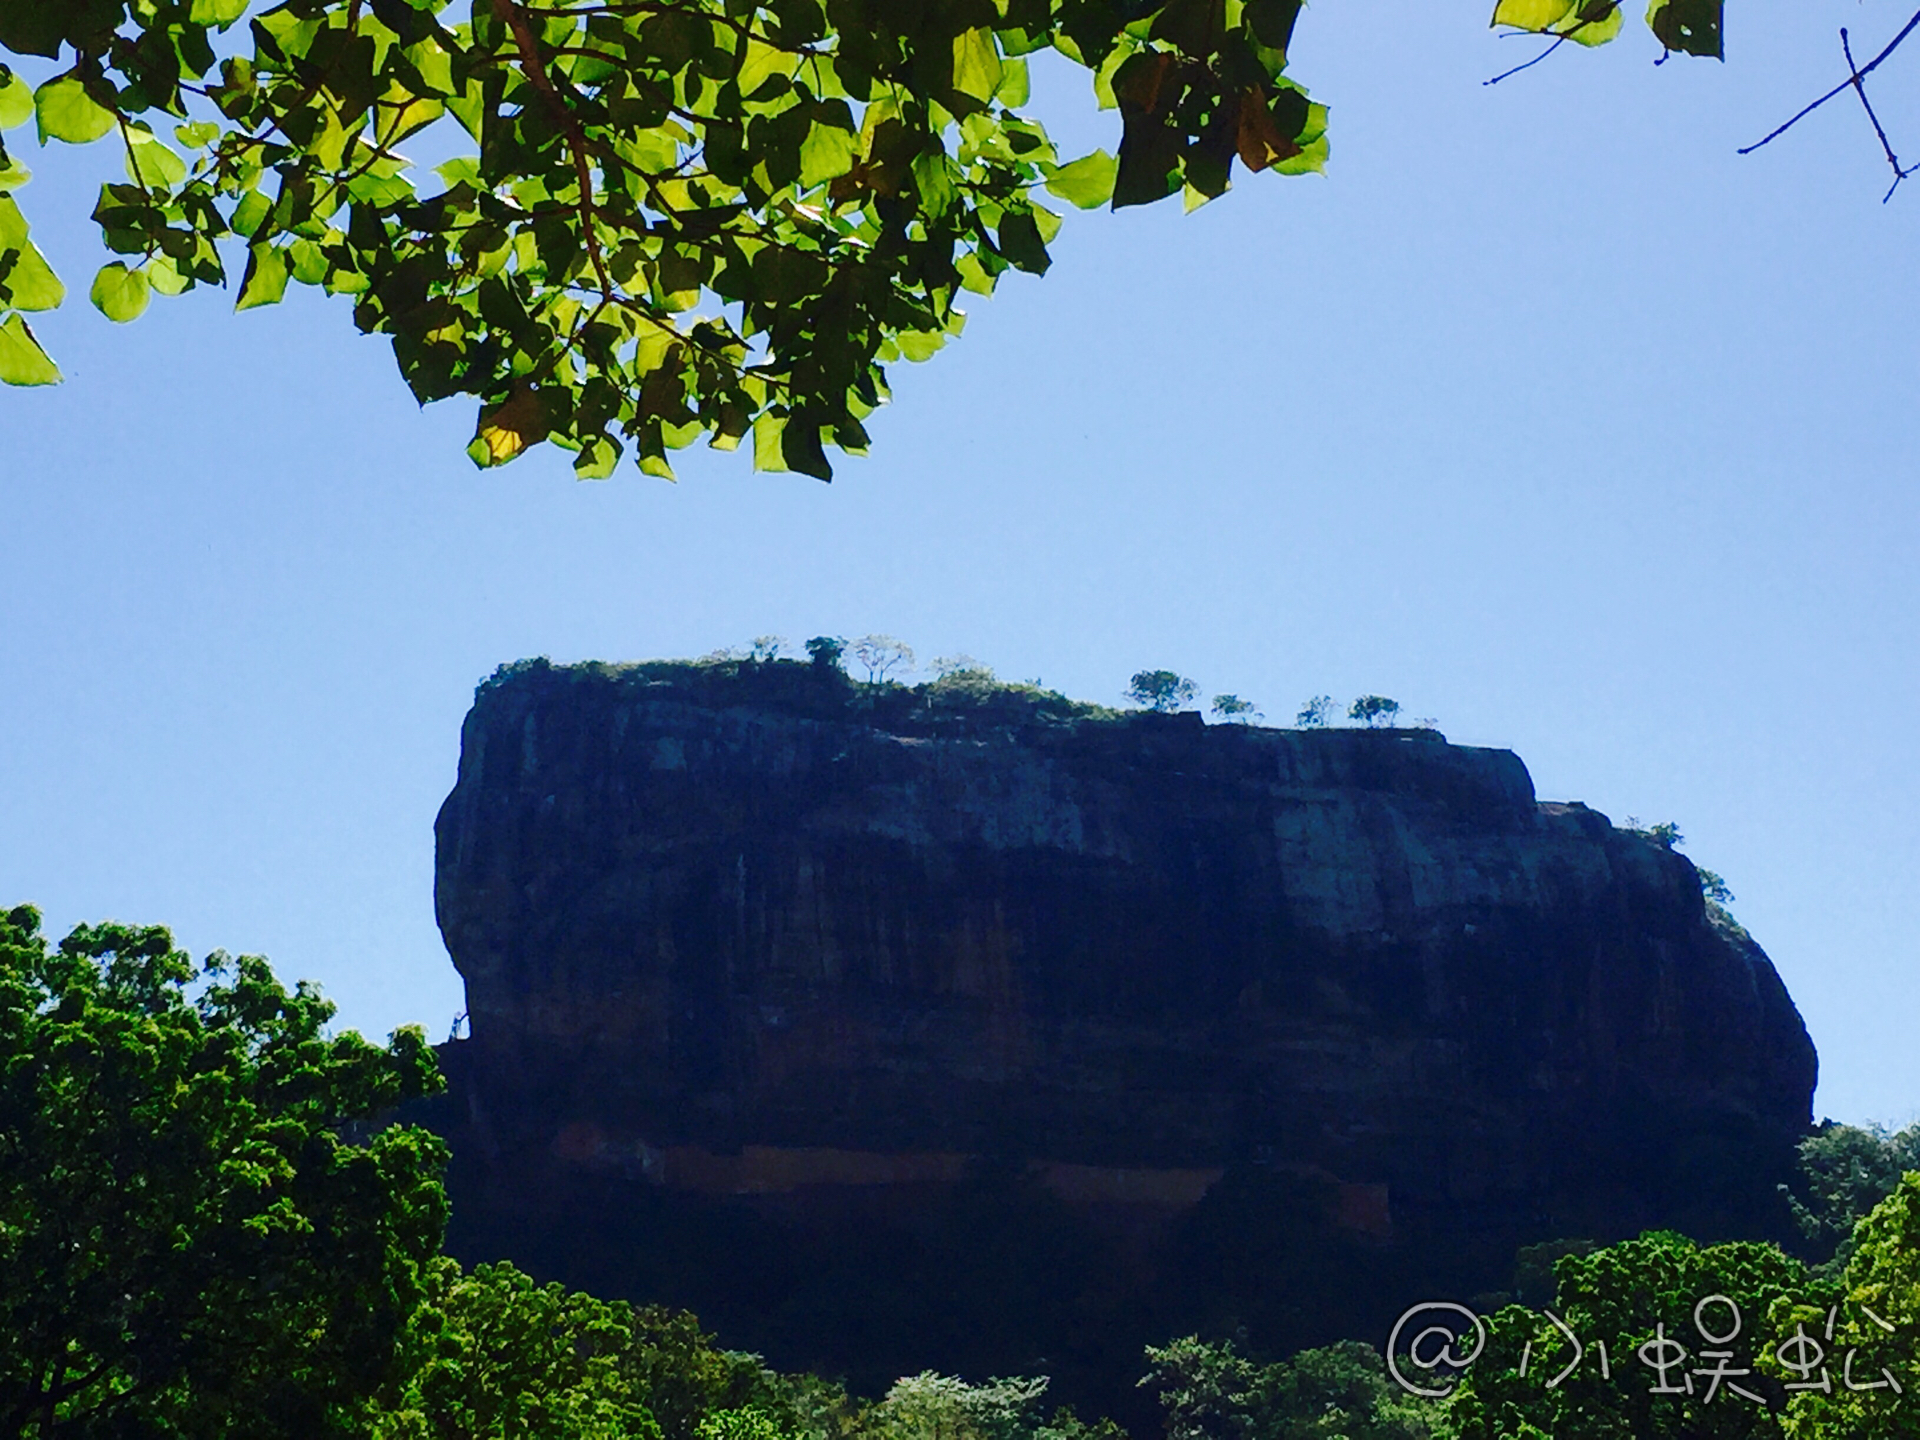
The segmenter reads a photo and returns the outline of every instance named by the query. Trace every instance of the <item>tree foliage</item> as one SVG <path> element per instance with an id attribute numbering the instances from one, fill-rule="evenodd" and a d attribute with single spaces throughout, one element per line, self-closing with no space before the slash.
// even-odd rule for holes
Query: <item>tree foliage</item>
<path id="1" fill-rule="evenodd" d="M 1896 1189 L 1905 1173 L 1920 1170 L 1920 1122 L 1894 1133 L 1881 1126 L 1851 1126 L 1828 1120 L 1799 1144 L 1799 1180 L 1788 1197 L 1796 1222 L 1813 1251 L 1840 1267 L 1846 1264 L 1854 1248 L 1853 1237 L 1858 1223 Z"/>
<path id="2" fill-rule="evenodd" d="M 1311 697 L 1303 703 L 1296 716 L 1296 725 L 1301 728 L 1324 728 L 1333 712 L 1333 701 L 1331 696 L 1319 695 Z"/>
<path id="3" fill-rule="evenodd" d="M 1232 1341 L 1206 1342 L 1191 1336 L 1147 1349 L 1148 1373 L 1139 1383 L 1155 1391 L 1164 1413 L 1166 1440 L 1386 1440 L 1428 1440 L 1434 1415 L 1432 1408 L 1400 1391 L 1388 1380 L 1381 1354 L 1369 1345 L 1354 1340 L 1302 1351 L 1283 1361 L 1264 1365 L 1247 1358 Z"/>
<path id="4" fill-rule="evenodd" d="M 1213 696 L 1210 707 L 1211 712 L 1224 720 L 1248 723 L 1262 715 L 1256 704 L 1235 694 L 1222 694 Z"/>
<path id="5" fill-rule="evenodd" d="M 545 440 L 573 450 L 579 476 L 605 477 L 629 449 L 644 471 L 670 476 L 669 453 L 702 437 L 725 450 L 751 435 L 756 467 L 830 477 L 826 447 L 861 452 L 892 361 L 926 359 L 962 328 L 961 292 L 989 293 L 1008 269 L 1044 274 L 1060 218 L 1038 192 L 1079 207 L 1139 205 L 1183 193 L 1191 206 L 1226 190 L 1234 165 L 1295 175 L 1322 168 L 1327 114 L 1286 71 L 1299 0 L 462 0 L 8 0 L 0 4 L 0 51 L 53 62 L 37 88 L 0 65 L 0 130 L 35 124 L 41 142 L 110 143 L 126 174 L 105 184 L 93 216 L 114 255 L 88 289 L 103 314 L 130 321 L 161 296 L 238 279 L 237 308 L 276 303 L 292 281 L 351 297 L 357 327 L 390 337 L 400 372 L 420 402 L 470 395 L 481 405 L 470 456 L 494 466 Z M 13 198 L 29 171 L 0 148 L 0 380 L 33 385 L 60 379 L 24 317 L 60 305 L 65 294 Z M 1087 69 L 1099 104 L 1119 110 L 1118 151 L 1063 157 L 1029 114 L 1027 55 L 1046 48 Z M 1619 29 L 1619 7 L 1608 0 L 1500 0 L 1494 22 L 1591 43 Z M 1720 0 L 1654 0 L 1649 22 L 1668 47 L 1718 55 Z M 458 126 L 465 150 L 425 175 L 399 147 L 424 131 Z"/>
<path id="6" fill-rule="evenodd" d="M 1193 699 L 1198 692 L 1195 682 L 1170 670 L 1137 671 L 1131 678 L 1126 694 L 1133 703 L 1158 713 L 1172 712 Z"/>
<path id="7" fill-rule="evenodd" d="M 1252 169 L 1314 170 L 1325 157 L 1325 113 L 1283 72 L 1299 0 L 952 0 L 916 6 L 877 0 L 507 0 L 293 0 L 268 8 L 231 0 L 14 0 L 0 9 L 0 46 L 66 66 L 31 92 L 10 77 L 0 119 L 73 144 L 111 137 L 125 156 L 126 180 L 105 185 L 95 218 L 116 255 L 91 292 L 113 319 L 132 319 L 149 297 L 228 280 L 228 238 L 246 247 L 239 308 L 278 301 L 291 279 L 352 297 L 360 329 L 391 336 L 401 372 L 421 402 L 466 393 L 483 405 L 470 454 L 483 466 L 510 460 L 544 438 L 576 450 L 578 474 L 606 475 L 629 445 L 645 470 L 668 475 L 667 452 L 702 436 L 726 449 L 752 432 L 757 467 L 829 476 L 823 446 L 864 449 L 864 418 L 885 398 L 885 363 L 929 356 L 962 326 L 961 291 L 989 293 L 1008 268 L 1043 274 L 1060 217 L 1036 192 L 1084 207 L 1220 194 L 1235 160 Z M 1063 157 L 1029 116 L 1026 54 L 1049 47 L 1088 67 L 1101 102 L 1121 110 L 1120 153 Z M 14 262 L 1 301 L 10 312 L 49 308 L 62 298 L 11 199 L 0 203 L 0 242 Z M 423 177 L 397 146 L 447 116 L 473 148 Z M 17 313 L 0 374 L 19 384 L 57 377 Z M 0 160 L 14 189 L 25 171 Z"/>
<path id="8" fill-rule="evenodd" d="M 24 906 L 0 918 L 0 1435 L 258 1437 L 354 1433 L 359 1402 L 391 1373 L 397 1339 L 422 1293 L 422 1271 L 439 1248 L 444 1225 L 443 1146 L 424 1131 L 396 1126 L 356 1142 L 346 1128 L 439 1086 L 432 1055 L 418 1029 L 399 1030 L 385 1048 L 325 1029 L 333 1008 L 307 985 L 284 991 L 261 958 L 214 955 L 197 970 L 161 927 L 81 926 L 54 948 L 39 933 L 40 915 Z"/>
<path id="9" fill-rule="evenodd" d="M 1387 697 L 1376 695 L 1364 695 L 1354 700 L 1348 709 L 1348 718 L 1371 727 L 1392 724 L 1402 709 L 1398 702 Z"/>

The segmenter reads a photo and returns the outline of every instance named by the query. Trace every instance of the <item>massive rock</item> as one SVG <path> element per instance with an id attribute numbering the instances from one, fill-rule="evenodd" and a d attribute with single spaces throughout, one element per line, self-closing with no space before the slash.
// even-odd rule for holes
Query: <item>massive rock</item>
<path id="1" fill-rule="evenodd" d="M 1816 1081 L 1814 1048 L 1771 962 L 1743 931 L 1707 906 L 1688 859 L 1578 803 L 1541 803 L 1512 752 L 1453 746 L 1432 730 L 1279 730 L 1077 706 L 1041 691 L 956 680 L 916 690 L 851 684 L 837 671 L 798 663 L 549 667 L 511 666 L 483 687 L 465 724 L 458 782 L 437 820 L 437 915 L 468 992 L 471 1037 L 443 1048 L 454 1091 L 439 1119 L 456 1142 L 456 1238 L 477 1258 L 501 1250 L 571 1282 L 694 1303 L 728 1340 L 870 1380 L 922 1365 L 1055 1369 L 1085 1396 L 1110 1402 L 1140 1342 L 1199 1325 L 1245 1324 L 1275 1347 L 1380 1327 L 1423 1286 L 1499 1290 L 1521 1243 L 1673 1225 L 1703 1236 L 1769 1233 Z"/>

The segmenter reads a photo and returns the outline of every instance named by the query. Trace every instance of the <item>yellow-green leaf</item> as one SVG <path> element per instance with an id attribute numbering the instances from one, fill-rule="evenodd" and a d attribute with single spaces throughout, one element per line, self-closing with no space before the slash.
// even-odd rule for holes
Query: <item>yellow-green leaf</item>
<path id="1" fill-rule="evenodd" d="M 1616 37 L 1623 27 L 1624 11 L 1618 0 L 1583 0 L 1569 20 L 1558 28 L 1558 32 L 1583 45 L 1593 46 L 1606 43 Z"/>
<path id="2" fill-rule="evenodd" d="M 1118 166 L 1117 159 L 1102 149 L 1053 170 L 1046 179 L 1045 188 L 1052 194 L 1082 209 L 1093 208 L 1108 202 L 1112 197 Z"/>
<path id="3" fill-rule="evenodd" d="M 16 314 L 8 316 L 0 326 L 0 382 L 16 386 L 32 386 L 59 383 L 63 378 L 57 367 L 40 346 L 22 317 Z"/>
<path id="4" fill-rule="evenodd" d="M 541 410 L 538 397 L 531 388 L 518 390 L 502 403 L 482 412 L 474 440 L 468 448 L 468 455 L 483 469 L 509 462 L 523 452 L 533 440 L 541 438 Z"/>
<path id="5" fill-rule="evenodd" d="M 209 122 L 191 122 L 174 127 L 174 134 L 179 143 L 189 148 L 196 149 L 203 148 L 220 135 L 220 126 Z"/>
<path id="6" fill-rule="evenodd" d="M 265 244 L 252 246 L 247 269 L 235 307 L 236 311 L 279 302 L 283 298 L 289 278 L 289 266 L 285 253 Z"/>
<path id="7" fill-rule="evenodd" d="M 187 167 L 183 159 L 148 131 L 131 127 L 127 136 L 129 142 L 125 158 L 125 167 L 128 175 L 136 184 L 168 188 L 180 184 L 187 176 Z"/>
<path id="8" fill-rule="evenodd" d="M 802 187 L 811 187 L 847 173 L 852 169 L 857 155 L 857 140 L 852 130 L 816 121 L 810 127 L 800 149 L 801 171 L 800 176 Z"/>
<path id="9" fill-rule="evenodd" d="M 125 323 L 137 318 L 147 307 L 150 297 L 150 278 L 142 271 L 129 269 L 124 263 L 114 262 L 102 267 L 89 291 L 92 302 L 106 317 L 118 323 Z"/>
<path id="10" fill-rule="evenodd" d="M 40 140 L 56 139 L 70 143 L 81 144 L 97 140 L 115 127 L 114 113 L 95 103 L 75 76 L 66 75 L 42 84 L 33 96 Z"/>
<path id="11" fill-rule="evenodd" d="M 0 194 L 7 194 L 22 187 L 31 180 L 31 171 L 16 159 L 9 157 L 8 163 L 0 167 Z"/>
<path id="12" fill-rule="evenodd" d="M 1297 154 L 1278 161 L 1272 167 L 1275 172 L 1284 175 L 1298 175 L 1323 172 L 1329 153 L 1329 141 L 1323 134 L 1318 138 L 1305 143 Z"/>
<path id="13" fill-rule="evenodd" d="M 0 130 L 16 128 L 32 118 L 35 108 L 32 88 L 17 73 L 12 75 L 4 85 L 0 85 Z"/>
<path id="14" fill-rule="evenodd" d="M 226 26 L 238 20 L 245 14 L 249 0 L 193 0 L 190 16 L 193 23 L 203 25 Z"/>
<path id="15" fill-rule="evenodd" d="M 751 97 L 768 78 L 777 74 L 790 78 L 798 68 L 800 57 L 791 52 L 769 44 L 756 35 L 748 37 L 737 78 L 739 93 L 743 98 Z"/>
<path id="16" fill-rule="evenodd" d="M 237 203 L 228 222 L 235 233 L 250 238 L 258 231 L 271 212 L 271 203 L 259 190 L 249 190 Z"/>
<path id="17" fill-rule="evenodd" d="M 65 298 L 64 286 L 30 239 L 27 221 L 11 196 L 0 195 L 0 310 L 41 311 L 57 308 Z"/>
<path id="18" fill-rule="evenodd" d="M 574 462 L 574 469 L 577 479 L 605 479 L 611 475 L 617 464 L 621 451 L 620 444 L 605 435 L 595 435 L 582 446 Z"/>
<path id="19" fill-rule="evenodd" d="M 154 291 L 166 296 L 176 296 L 191 288 L 192 280 L 180 273 L 169 256 L 162 254 L 156 256 L 144 267 Z"/>
<path id="20" fill-rule="evenodd" d="M 1506 25 L 1521 30 L 1543 32 L 1573 14 L 1579 0 L 1498 0 L 1491 22 L 1493 26 Z"/>
<path id="21" fill-rule="evenodd" d="M 1030 96 L 1030 76 L 1025 59 L 1009 58 L 1001 61 L 1001 77 L 993 98 L 1001 106 L 1015 109 L 1028 103 Z"/>
<path id="22" fill-rule="evenodd" d="M 788 468 L 782 453 L 782 440 L 787 421 L 786 417 L 764 412 L 753 421 L 754 471 L 785 472 Z"/>
<path id="23" fill-rule="evenodd" d="M 982 27 L 969 30 L 956 35 L 952 43 L 954 89 L 983 102 L 991 100 L 1003 79 L 1001 61 L 991 30 Z"/>

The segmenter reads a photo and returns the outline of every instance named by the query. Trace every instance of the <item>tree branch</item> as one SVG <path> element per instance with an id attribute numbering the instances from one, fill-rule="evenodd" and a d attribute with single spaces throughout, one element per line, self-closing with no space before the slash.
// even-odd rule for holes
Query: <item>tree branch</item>
<path id="1" fill-rule="evenodd" d="M 1846 30 L 1842 28 L 1841 37 L 1850 73 L 1848 78 L 1806 106 L 1787 121 L 1753 144 L 1738 150 L 1741 155 L 1751 154 L 1784 134 L 1809 115 L 1850 88 L 1856 91 L 1866 106 L 1896 174 L 1895 189 L 1908 172 L 1901 169 L 1867 98 L 1863 83 L 1864 79 L 1882 64 L 1920 25 L 1920 12 L 1916 12 L 1886 46 L 1863 68 L 1853 64 Z M 1890 188 L 1887 198 L 1894 192 Z"/>
<path id="2" fill-rule="evenodd" d="M 558 92 L 546 70 L 528 19 L 514 0 L 493 0 L 494 13 L 511 31 L 525 72 L 565 131 L 576 172 L 580 195 L 578 207 L 584 244 L 605 301 L 613 302 L 616 291 L 606 270 L 597 235 L 591 167 L 581 126 Z"/>

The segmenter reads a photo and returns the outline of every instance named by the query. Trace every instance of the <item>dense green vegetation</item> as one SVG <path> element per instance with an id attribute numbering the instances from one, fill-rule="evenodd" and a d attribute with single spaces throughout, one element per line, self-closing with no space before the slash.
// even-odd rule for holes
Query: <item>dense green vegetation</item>
<path id="1" fill-rule="evenodd" d="M 830 476 L 826 446 L 861 452 L 892 361 L 927 359 L 963 327 L 962 292 L 990 293 L 1008 269 L 1045 274 L 1061 216 L 1044 197 L 1085 208 L 1219 197 L 1234 172 L 1313 173 L 1327 158 L 1327 111 L 1286 71 L 1301 0 L 961 0 L 915 5 L 857 0 L 283 0 L 8 0 L 0 6 L 0 60 L 40 58 L 32 86 L 0 62 L 0 130 L 34 124 L 41 142 L 108 143 L 114 170 L 92 214 L 112 258 L 88 287 L 93 304 L 115 322 L 136 319 L 152 298 L 238 280 L 238 308 L 277 303 L 292 280 L 350 298 L 359 330 L 390 336 L 400 373 L 421 403 L 462 394 L 480 402 L 471 458 L 495 466 L 548 439 L 574 453 L 581 477 L 605 477 L 626 451 L 650 474 L 670 475 L 668 454 L 701 438 L 729 450 L 751 434 L 756 467 Z M 31 386 L 61 379 L 24 317 L 60 306 L 67 289 L 33 243 L 17 192 L 31 174 L 0 144 L 0 382 Z M 1028 55 L 1046 49 L 1083 68 L 1100 106 L 1119 110 L 1116 153 L 1061 154 L 1029 112 Z M 1620 0 L 1500 0 L 1495 23 L 1592 45 L 1621 29 Z M 1719 55 L 1721 0 L 1651 0 L 1651 30 L 1668 49 Z M 426 145 L 458 152 L 426 174 L 399 146 L 437 126 Z"/>
<path id="2" fill-rule="evenodd" d="M 909 1375 L 860 1397 L 839 1380 L 773 1371 L 754 1356 L 724 1349 L 688 1313 L 601 1299 L 494 1264 L 465 1269 L 443 1255 L 445 1150 L 428 1133 L 381 1118 L 438 1086 L 432 1056 L 417 1030 L 400 1030 L 385 1047 L 327 1031 L 331 1007 L 308 985 L 286 991 L 257 956 L 192 963 L 159 927 L 83 926 L 52 946 L 30 906 L 0 917 L 0 1437 L 346 1436 L 401 1440 L 1123 1440 L 1118 1426 L 1047 1406 L 1048 1378 Z M 1571 1240 L 1522 1251 L 1509 1295 L 1481 1298 L 1487 1343 L 1461 1375 L 1420 1338 L 1396 1352 L 1403 1374 L 1446 1395 L 1421 1399 L 1394 1382 L 1374 1345 L 1356 1339 L 1280 1357 L 1258 1357 L 1227 1327 L 1148 1348 L 1141 1379 L 1169 1440 L 1886 1440 L 1920 1434 L 1920 1125 L 1897 1134 L 1828 1123 L 1806 1139 L 1793 1206 L 1804 1235 L 1800 1254 L 1752 1241 L 1705 1246 L 1666 1231 L 1603 1247 Z M 1241 1264 L 1284 1285 L 1284 1248 L 1246 1246 Z"/>

